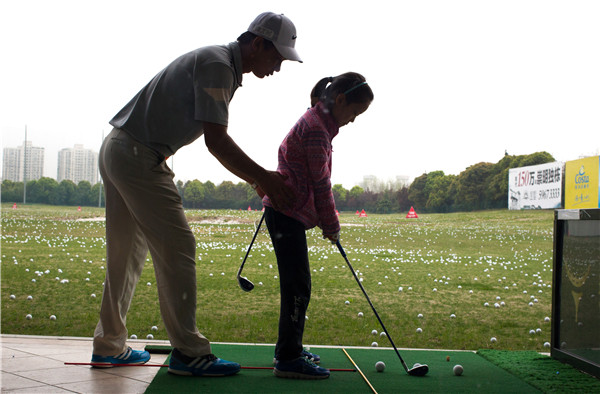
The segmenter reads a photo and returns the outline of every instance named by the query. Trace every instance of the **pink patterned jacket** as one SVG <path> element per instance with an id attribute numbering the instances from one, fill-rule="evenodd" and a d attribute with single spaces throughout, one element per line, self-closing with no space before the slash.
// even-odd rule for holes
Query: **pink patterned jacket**
<path id="1" fill-rule="evenodd" d="M 278 166 L 277 171 L 288 176 L 286 183 L 294 191 L 296 198 L 295 206 L 281 213 L 300 221 L 308 229 L 318 226 L 322 229 L 323 234 L 333 234 L 340 231 L 340 225 L 336 212 L 331 183 L 332 153 L 332 141 L 339 131 L 339 127 L 331 114 L 327 113 L 322 103 L 318 103 L 315 107 L 309 108 L 297 122 L 280 145 L 278 153 Z M 272 206 L 269 199 L 266 195 L 263 200 L 264 206 Z"/>

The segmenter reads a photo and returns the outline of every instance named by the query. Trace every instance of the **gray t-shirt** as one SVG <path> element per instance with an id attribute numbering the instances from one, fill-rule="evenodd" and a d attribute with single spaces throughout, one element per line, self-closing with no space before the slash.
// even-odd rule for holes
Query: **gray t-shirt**
<path id="1" fill-rule="evenodd" d="M 179 148 L 194 141 L 204 133 L 203 122 L 209 122 L 228 126 L 228 106 L 236 90 L 242 81 L 242 70 L 241 51 L 237 42 L 227 45 L 221 45 L 202 47 L 179 57 L 160 72 L 110 121 L 110 125 L 124 130 L 138 141 L 156 150 L 166 157 L 175 153 Z"/>

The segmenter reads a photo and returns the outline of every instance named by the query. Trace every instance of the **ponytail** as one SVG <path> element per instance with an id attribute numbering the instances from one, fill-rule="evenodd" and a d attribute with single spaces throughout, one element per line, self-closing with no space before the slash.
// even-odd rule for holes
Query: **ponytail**
<path id="1" fill-rule="evenodd" d="M 314 87 L 311 92 L 311 106 L 315 106 L 318 102 L 322 102 L 327 110 L 331 110 L 338 95 L 343 93 L 346 97 L 347 103 L 360 103 L 373 101 L 374 96 L 372 91 L 365 79 L 361 74 L 350 72 L 335 77 L 327 77 L 320 80 Z"/>

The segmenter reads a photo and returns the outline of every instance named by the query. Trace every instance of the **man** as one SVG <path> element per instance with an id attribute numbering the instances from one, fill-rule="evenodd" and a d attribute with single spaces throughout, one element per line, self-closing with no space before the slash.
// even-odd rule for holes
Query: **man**
<path id="1" fill-rule="evenodd" d="M 267 12 L 258 16 L 236 42 L 200 48 L 178 58 L 155 76 L 110 122 L 114 127 L 103 143 L 99 157 L 100 171 L 105 184 L 106 207 L 107 269 L 99 322 L 94 335 L 92 363 L 109 368 L 115 364 L 143 364 L 151 358 L 148 352 L 134 350 L 127 346 L 126 316 L 148 252 L 152 254 L 162 318 L 173 349 L 168 372 L 182 375 L 205 376 L 223 376 L 235 374 L 240 370 L 240 364 L 220 359 L 212 354 L 209 341 L 196 328 L 196 243 L 185 216 L 180 196 L 173 182 L 174 175 L 167 165 L 166 158 L 203 135 L 209 151 L 229 170 L 252 185 L 260 196 L 267 194 L 277 207 L 290 206 L 294 196 L 277 172 L 265 170 L 245 154 L 227 133 L 229 103 L 242 81 L 242 74 L 251 72 L 261 79 L 280 70 L 283 60 L 301 61 L 295 49 L 296 31 L 292 22 L 285 16 Z"/>

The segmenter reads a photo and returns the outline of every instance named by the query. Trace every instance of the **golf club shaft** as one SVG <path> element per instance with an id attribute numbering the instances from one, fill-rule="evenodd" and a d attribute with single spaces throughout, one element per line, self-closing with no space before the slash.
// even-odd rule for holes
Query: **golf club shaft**
<path id="1" fill-rule="evenodd" d="M 238 278 L 240 277 L 245 263 L 252 247 L 255 240 L 260 229 L 265 216 L 264 211 L 263 214 L 256 229 L 250 244 L 243 260 L 237 274 Z"/>
<path id="2" fill-rule="evenodd" d="M 402 358 L 398 350 L 383 323 L 371 301 L 358 277 L 357 276 L 343 248 L 338 240 L 336 243 L 336 245 L 351 271 L 355 279 L 363 293 L 375 315 L 386 335 L 392 345 L 406 372 L 409 370 L 405 362 Z"/>

